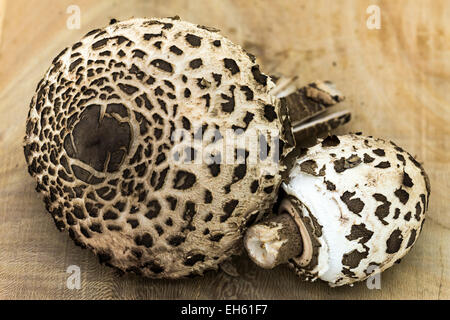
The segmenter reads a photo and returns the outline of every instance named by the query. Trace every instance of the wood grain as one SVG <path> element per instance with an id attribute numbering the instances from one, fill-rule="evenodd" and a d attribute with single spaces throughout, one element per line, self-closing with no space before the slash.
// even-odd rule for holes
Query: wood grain
<path id="1" fill-rule="evenodd" d="M 301 1 L 150 1 L 0 0 L 0 165 L 0 299 L 114 299 L 180 299 L 184 298 L 217 299 L 450 299 L 450 294 L 450 187 L 450 2 L 445 0 L 427 1 Z M 332 289 L 323 283 L 303 283 L 284 266 L 271 271 L 261 270 L 250 263 L 245 256 L 236 260 L 241 277 L 233 278 L 222 272 L 209 274 L 202 278 L 177 281 L 156 281 L 131 276 L 117 277 L 111 269 L 100 265 L 92 254 L 75 246 L 66 234 L 57 232 L 34 189 L 34 182 L 27 174 L 21 146 L 28 106 L 36 85 L 57 53 L 93 28 L 107 24 L 110 18 L 124 19 L 134 16 L 169 16 L 180 15 L 183 19 L 220 28 L 223 34 L 257 56 L 263 70 L 268 73 L 278 71 L 288 75 L 299 75 L 301 84 L 321 78 L 333 80 L 348 98 L 343 106 L 352 110 L 354 117 L 352 123 L 339 131 L 362 131 L 366 134 L 390 138 L 422 160 L 431 179 L 432 192 L 427 221 L 422 234 L 416 245 L 402 263 L 383 273 L 381 290 L 369 290 L 364 283 L 349 287 Z M 374 2 L 381 7 L 381 30 L 366 29 L 366 8 Z M 80 31 L 66 29 L 67 8 L 71 3 L 81 7 L 82 22 Z M 80 265 L 82 277 L 82 290 L 69 290 L 66 286 L 68 265 Z"/>
<path id="2" fill-rule="evenodd" d="M 0 0 L 0 46 L 2 42 L 2 38 L 3 24 L 4 20 L 6 11 L 6 0 Z"/>

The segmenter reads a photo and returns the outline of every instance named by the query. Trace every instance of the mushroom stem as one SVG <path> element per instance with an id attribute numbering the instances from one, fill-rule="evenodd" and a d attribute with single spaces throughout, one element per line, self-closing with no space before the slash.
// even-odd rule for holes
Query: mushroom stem
<path id="1" fill-rule="evenodd" d="M 301 255 L 303 250 L 303 243 L 301 234 L 295 221 L 288 213 L 283 213 L 275 217 L 255 225 L 249 228 L 244 239 L 244 245 L 252 261 L 262 268 L 271 269 L 280 264 L 287 263 L 289 259 Z"/>

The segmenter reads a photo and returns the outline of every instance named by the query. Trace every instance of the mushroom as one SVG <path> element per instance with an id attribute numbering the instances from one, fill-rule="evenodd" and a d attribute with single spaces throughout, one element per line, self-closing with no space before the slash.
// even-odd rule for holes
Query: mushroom
<path id="1" fill-rule="evenodd" d="M 322 122 L 309 125 L 307 120 L 343 99 L 328 82 L 316 82 L 297 90 L 284 81 L 278 86 L 267 76 L 262 73 L 251 55 L 210 28 L 199 26 L 173 18 L 161 19 L 135 19 L 113 23 L 106 28 L 93 30 L 78 42 L 61 52 L 38 85 L 30 106 L 26 127 L 24 151 L 30 174 L 37 180 L 37 189 L 43 196 L 46 206 L 59 230 L 67 230 L 76 244 L 90 249 L 99 256 L 100 261 L 119 270 L 156 278 L 176 278 L 203 274 L 205 270 L 214 269 L 237 251 L 245 228 L 271 208 L 276 197 L 285 165 L 274 160 L 284 157 L 294 146 L 292 127 L 296 125 L 295 135 L 311 136 L 349 121 L 349 112 L 343 112 L 324 117 Z M 259 143 L 249 144 L 241 137 L 248 132 L 258 132 Z M 291 123 L 287 108 L 298 110 L 295 123 Z M 264 150 L 264 159 L 251 164 L 250 159 L 258 158 Z M 270 93 L 278 88 L 281 93 Z"/>
<path id="2" fill-rule="evenodd" d="M 316 145 L 308 149 L 297 161 L 289 173 L 289 177 L 282 185 L 285 194 L 280 200 L 277 216 L 250 227 L 245 236 L 245 247 L 250 257 L 255 263 L 264 268 L 272 268 L 281 263 L 288 263 L 302 279 L 312 281 L 319 279 L 327 282 L 332 286 L 351 284 L 383 271 L 399 261 L 413 246 L 422 228 L 429 202 L 430 190 L 429 180 L 421 164 L 412 156 L 394 143 L 357 134 L 350 134 L 341 136 L 329 136 Z"/>

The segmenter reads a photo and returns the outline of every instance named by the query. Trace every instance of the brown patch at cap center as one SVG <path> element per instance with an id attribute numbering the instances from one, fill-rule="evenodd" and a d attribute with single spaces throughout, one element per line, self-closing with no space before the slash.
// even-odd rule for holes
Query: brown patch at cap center
<path id="1" fill-rule="evenodd" d="M 71 134 L 66 136 L 64 142 L 64 148 L 69 156 L 79 160 L 89 165 L 94 169 L 100 172 L 115 172 L 119 170 L 124 158 L 128 153 L 130 148 L 132 137 L 131 128 L 128 122 L 121 122 L 111 115 L 111 113 L 107 113 L 100 119 L 100 105 L 90 105 L 82 113 L 79 120 L 74 127 Z"/>

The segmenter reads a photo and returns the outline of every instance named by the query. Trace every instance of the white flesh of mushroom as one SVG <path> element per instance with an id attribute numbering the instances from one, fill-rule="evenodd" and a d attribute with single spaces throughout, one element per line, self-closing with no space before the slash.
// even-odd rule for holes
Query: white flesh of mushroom
<path id="1" fill-rule="evenodd" d="M 279 254 L 279 250 L 283 244 L 287 242 L 287 239 L 280 239 L 278 231 L 282 228 L 282 224 L 277 224 L 270 227 L 265 225 L 257 225 L 249 231 L 246 241 L 249 255 L 263 268 L 271 268 L 275 262 Z"/>

